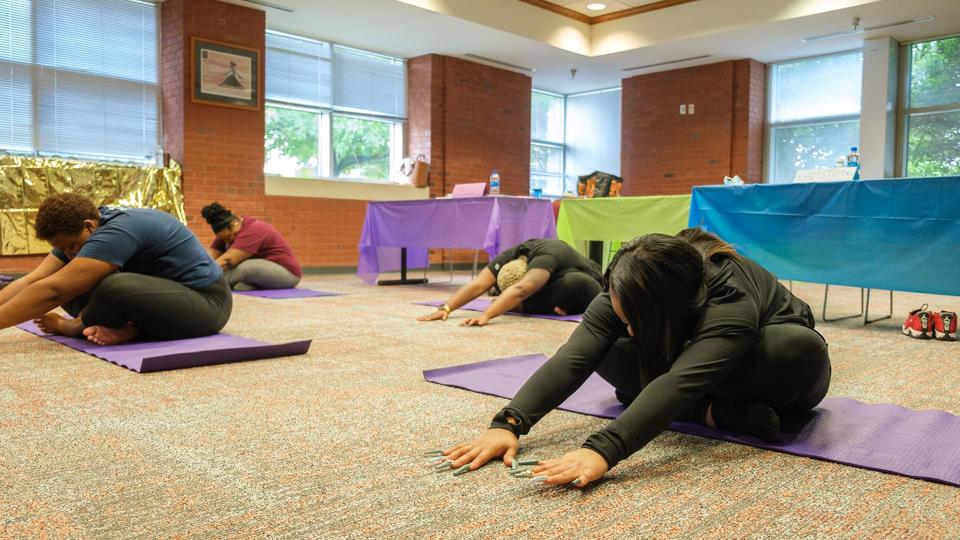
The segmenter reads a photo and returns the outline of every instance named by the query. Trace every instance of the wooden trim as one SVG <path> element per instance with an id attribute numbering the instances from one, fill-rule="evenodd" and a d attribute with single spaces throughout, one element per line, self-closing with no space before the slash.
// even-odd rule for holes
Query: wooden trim
<path id="1" fill-rule="evenodd" d="M 518 0 L 521 2 L 553 12 L 591 25 L 610 21 L 684 4 L 696 1 L 697 0 L 662 0 L 648 4 L 606 14 L 594 16 L 589 16 L 563 6 L 551 3 L 545 0 Z"/>
<path id="2" fill-rule="evenodd" d="M 265 69 L 265 55 L 258 49 L 219 41 L 196 36 L 190 36 L 190 65 L 189 84 L 190 102 L 197 104 L 210 105 L 252 111 L 259 111 L 263 109 L 264 99 L 265 79 L 264 75 Z M 197 73 L 197 67 L 196 51 L 198 43 L 203 43 L 220 46 L 238 51 L 246 51 L 254 55 L 252 78 L 256 79 L 255 83 L 256 105 L 225 102 L 205 99 L 197 96 L 197 87 L 199 83 L 196 77 Z"/>
<path id="3" fill-rule="evenodd" d="M 551 3 L 545 0 L 518 0 L 524 3 L 550 11 L 588 24 L 593 24 L 593 17 L 581 13 L 563 6 Z"/>

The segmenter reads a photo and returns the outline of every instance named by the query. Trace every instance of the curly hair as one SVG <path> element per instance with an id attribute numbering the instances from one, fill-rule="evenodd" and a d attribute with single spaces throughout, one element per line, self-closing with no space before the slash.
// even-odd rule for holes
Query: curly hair
<path id="1" fill-rule="evenodd" d="M 214 231 L 216 233 L 230 225 L 238 218 L 227 209 L 217 202 L 214 202 L 201 209 L 201 214 Z"/>
<path id="2" fill-rule="evenodd" d="M 525 259 L 519 258 L 511 261 L 503 265 L 497 276 L 497 285 L 500 290 L 504 291 L 521 280 L 527 271 L 527 263 Z"/>
<path id="3" fill-rule="evenodd" d="M 79 234 L 83 229 L 83 221 L 88 220 L 98 221 L 100 217 L 99 211 L 95 204 L 84 196 L 74 193 L 58 193 L 47 198 L 40 204 L 35 222 L 36 238 L 47 241 L 60 234 L 69 235 Z"/>

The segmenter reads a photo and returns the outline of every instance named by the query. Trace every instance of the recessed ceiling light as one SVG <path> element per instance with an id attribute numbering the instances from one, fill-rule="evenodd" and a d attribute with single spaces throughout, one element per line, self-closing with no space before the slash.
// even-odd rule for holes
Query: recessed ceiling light
<path id="1" fill-rule="evenodd" d="M 602 3 L 591 3 L 586 5 L 586 9 L 593 11 L 598 11 L 606 9 L 606 4 Z"/>

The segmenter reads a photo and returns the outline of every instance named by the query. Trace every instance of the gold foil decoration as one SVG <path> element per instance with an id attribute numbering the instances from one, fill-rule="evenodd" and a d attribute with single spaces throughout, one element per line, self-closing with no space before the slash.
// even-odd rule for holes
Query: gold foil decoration
<path id="1" fill-rule="evenodd" d="M 0 155 L 0 255 L 44 254 L 50 250 L 50 245 L 35 238 L 34 225 L 37 209 L 41 201 L 51 194 L 65 192 L 76 192 L 89 198 L 98 206 L 111 204 L 130 207 L 151 208 L 167 212 L 186 224 L 181 185 L 182 172 L 180 165 L 172 160 L 167 168 L 75 161 L 56 158 L 42 158 L 8 155 Z"/>

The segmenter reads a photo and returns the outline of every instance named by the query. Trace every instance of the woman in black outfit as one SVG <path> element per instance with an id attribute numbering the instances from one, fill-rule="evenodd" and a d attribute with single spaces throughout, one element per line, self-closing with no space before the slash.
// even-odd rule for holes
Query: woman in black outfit
<path id="1" fill-rule="evenodd" d="M 700 229 L 687 229 L 674 236 L 650 233 L 626 243 L 612 261 L 605 277 L 605 291 L 594 299 L 569 341 L 525 383 L 511 402 L 493 418 L 490 428 L 479 438 L 444 451 L 456 468 L 469 464 L 472 471 L 498 455 L 509 466 L 516 457 L 519 436 L 528 433 L 533 425 L 572 394 L 594 370 L 615 387 L 618 398 L 627 406 L 622 415 L 588 438 L 579 449 L 552 460 L 542 461 L 531 473 L 546 477 L 545 483 L 584 486 L 600 478 L 612 467 L 647 444 L 675 420 L 690 421 L 775 441 L 781 417 L 809 411 L 822 400 L 828 389 L 831 371 L 826 342 L 814 328 L 812 311 L 758 264 L 737 254 L 730 245 Z"/>

